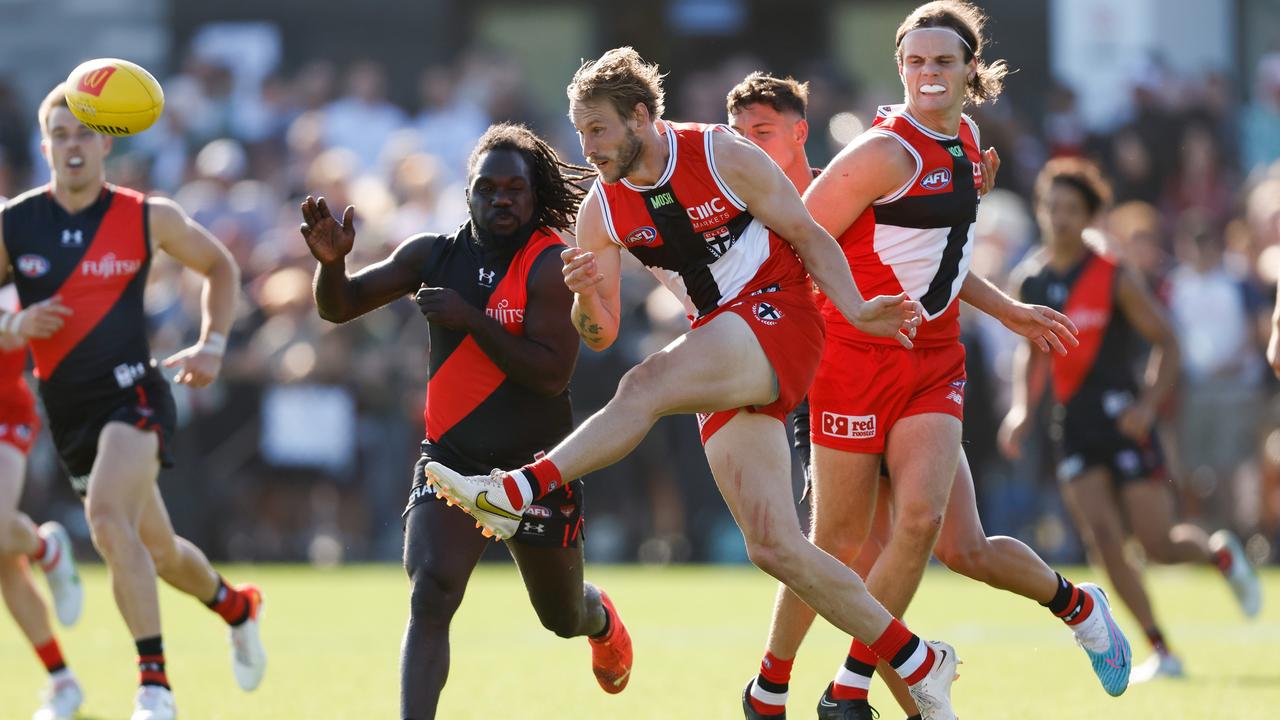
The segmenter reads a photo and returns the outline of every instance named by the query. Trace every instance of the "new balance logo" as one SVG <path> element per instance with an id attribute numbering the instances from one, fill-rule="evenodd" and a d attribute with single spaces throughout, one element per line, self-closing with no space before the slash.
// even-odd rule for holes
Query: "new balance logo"
<path id="1" fill-rule="evenodd" d="M 830 436 L 851 439 L 873 439 L 876 435 L 876 415 L 859 416 L 843 415 L 824 411 L 822 417 L 822 434 Z"/>

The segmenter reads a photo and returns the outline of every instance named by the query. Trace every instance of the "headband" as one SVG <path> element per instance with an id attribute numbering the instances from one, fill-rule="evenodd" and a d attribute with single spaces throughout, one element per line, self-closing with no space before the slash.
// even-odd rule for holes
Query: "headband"
<path id="1" fill-rule="evenodd" d="M 971 55 L 976 55 L 976 53 L 970 45 L 960 33 L 953 28 L 946 26 L 926 26 L 924 27 L 918 27 L 911 30 L 904 34 L 898 43 L 898 47 L 901 47 L 902 42 L 911 34 L 918 31 L 927 30 L 942 30 L 950 32 L 958 38 Z"/>

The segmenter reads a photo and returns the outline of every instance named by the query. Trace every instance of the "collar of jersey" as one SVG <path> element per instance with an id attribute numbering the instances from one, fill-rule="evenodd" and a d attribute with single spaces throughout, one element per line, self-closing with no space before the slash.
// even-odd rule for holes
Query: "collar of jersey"
<path id="1" fill-rule="evenodd" d="M 669 147 L 669 154 L 668 163 L 662 175 L 654 185 L 644 186 L 634 184 L 625 178 L 620 181 L 630 189 L 640 192 L 651 190 L 666 184 L 671 178 L 676 167 L 677 153 L 678 148 L 675 131 L 668 121 L 662 120 L 661 122 L 666 131 L 665 133 Z"/>
<path id="2" fill-rule="evenodd" d="M 913 117 L 905 104 L 898 106 L 889 106 L 895 109 L 900 108 L 900 113 L 903 117 L 920 131 L 930 137 L 939 140 L 957 140 L 959 137 L 959 133 L 952 135 L 946 135 L 930 129 Z"/>

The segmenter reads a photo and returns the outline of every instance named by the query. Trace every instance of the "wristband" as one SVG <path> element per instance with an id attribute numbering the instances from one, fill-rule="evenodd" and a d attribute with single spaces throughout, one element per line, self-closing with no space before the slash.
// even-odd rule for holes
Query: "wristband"
<path id="1" fill-rule="evenodd" d="M 0 334 L 7 334 L 18 335 L 21 323 L 22 310 L 17 312 L 8 312 L 0 316 Z"/>
<path id="2" fill-rule="evenodd" d="M 200 352 L 214 355 L 221 356 L 225 353 L 227 343 L 226 336 L 221 333 L 214 332 L 210 332 L 205 340 L 201 343 Z"/>

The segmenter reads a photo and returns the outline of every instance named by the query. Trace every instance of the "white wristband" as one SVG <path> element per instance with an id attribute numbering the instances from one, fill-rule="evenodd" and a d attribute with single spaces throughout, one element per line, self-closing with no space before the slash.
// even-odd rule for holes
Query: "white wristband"
<path id="1" fill-rule="evenodd" d="M 206 339 L 201 344 L 200 352 L 221 356 L 225 353 L 227 343 L 225 335 L 215 332 L 210 332 Z"/>
<path id="2" fill-rule="evenodd" d="M 0 334 L 7 334 L 18 335 L 21 323 L 22 310 L 18 312 L 7 312 L 0 316 Z"/>

